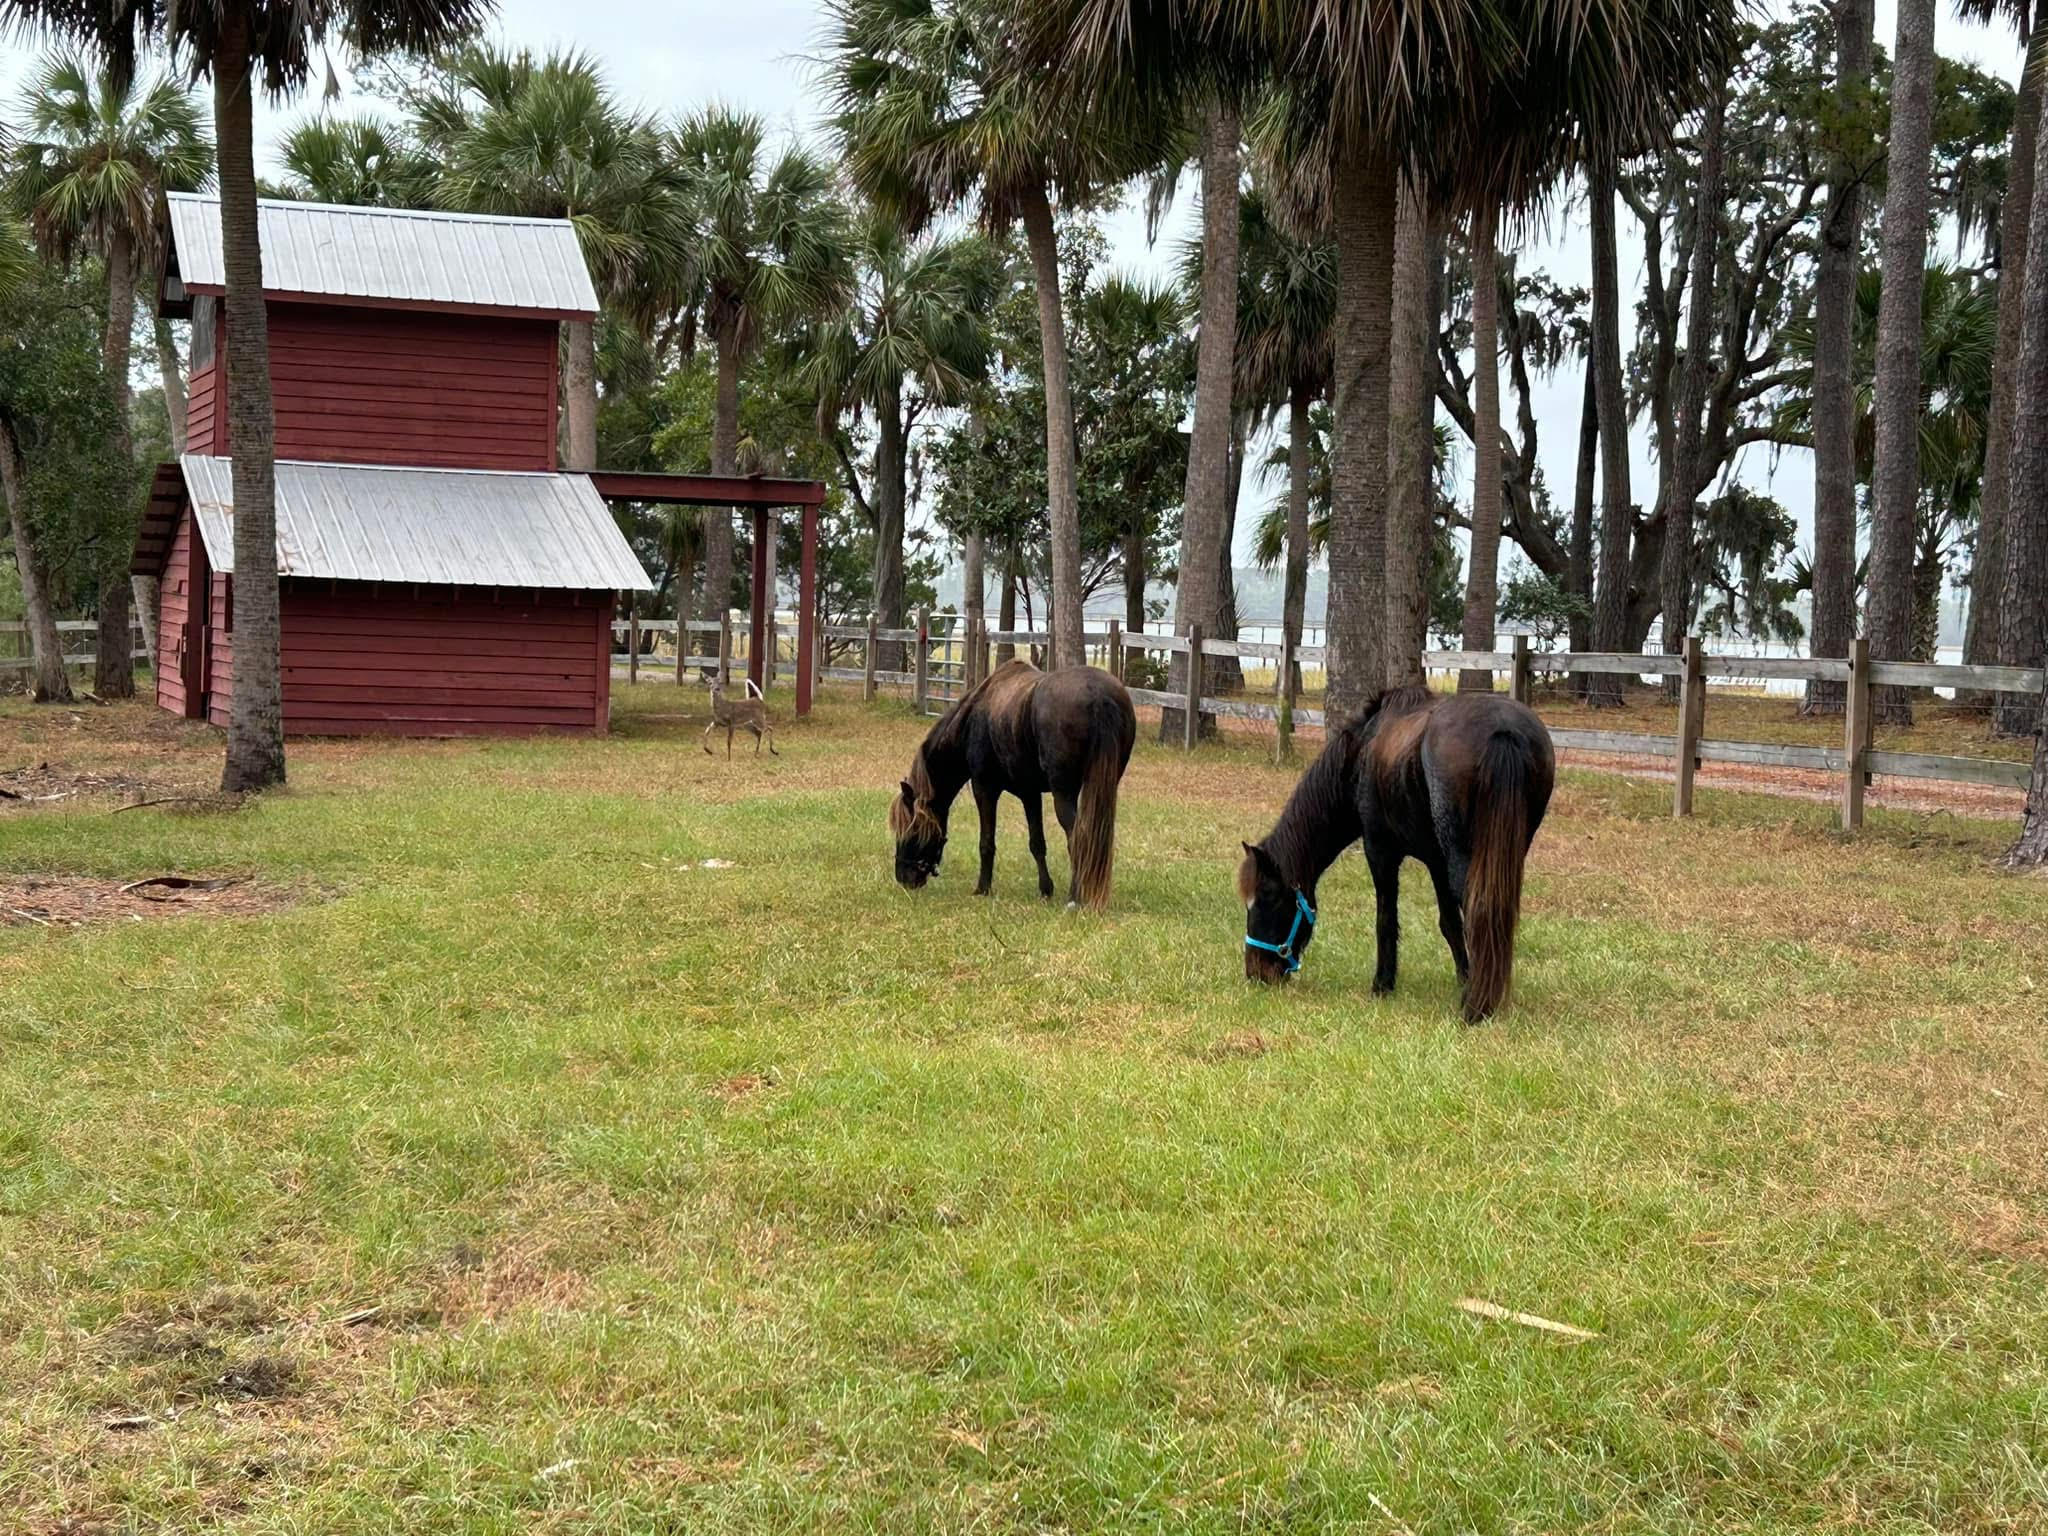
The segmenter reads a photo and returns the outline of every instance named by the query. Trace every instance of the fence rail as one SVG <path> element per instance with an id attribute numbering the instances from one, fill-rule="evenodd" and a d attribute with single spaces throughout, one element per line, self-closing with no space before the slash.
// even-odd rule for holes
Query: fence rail
<path id="1" fill-rule="evenodd" d="M 19 649 L 20 655 L 0 655 L 0 672 L 31 670 L 34 664 L 32 657 L 28 655 L 30 627 L 25 621 L 0 622 L 0 637 L 18 637 L 12 649 Z M 54 624 L 61 637 L 73 635 L 90 635 L 97 639 L 98 625 L 95 620 L 59 620 Z M 131 654 L 132 661 L 146 659 L 148 655 L 140 623 L 133 623 L 130 628 L 135 641 Z M 65 666 L 91 666 L 98 660 L 95 652 L 67 653 L 62 658 Z"/>

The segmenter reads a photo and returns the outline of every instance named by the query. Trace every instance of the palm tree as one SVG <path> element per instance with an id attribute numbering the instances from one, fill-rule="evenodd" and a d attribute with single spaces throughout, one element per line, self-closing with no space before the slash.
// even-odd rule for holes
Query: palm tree
<path id="1" fill-rule="evenodd" d="M 277 96 L 302 86 L 310 72 L 313 51 L 328 37 L 346 34 L 362 54 L 440 49 L 473 27 L 489 9 L 488 0 L 138 0 L 116 6 L 62 0 L 0 0 L 0 18 L 50 26 L 105 55 L 114 81 L 132 80 L 137 53 L 155 42 L 212 82 L 221 197 L 229 422 L 232 443 L 237 626 L 234 688 L 223 788 L 231 792 L 261 790 L 285 779 L 275 512 L 275 427 L 258 223 L 253 138 L 253 95 L 258 86 Z"/>
<path id="2" fill-rule="evenodd" d="M 1326 238 L 1299 238 L 1288 231 L 1265 192 L 1256 187 L 1242 199 L 1239 245 L 1241 256 L 1236 369 L 1240 393 L 1276 412 L 1285 410 L 1287 471 L 1283 627 L 1288 642 L 1299 647 L 1304 623 L 1309 546 L 1311 410 L 1329 392 L 1332 331 L 1336 293 L 1336 251 Z"/>
<path id="3" fill-rule="evenodd" d="M 2029 260 L 2024 284 L 2021 347 L 2010 452 L 2011 490 L 2007 511 L 1998 661 L 2007 665 L 2048 665 L 2048 260 Z M 2048 175 L 2036 174 L 2031 191 L 2029 247 L 2033 253 L 2048 253 Z M 2031 825 L 2037 858 L 2044 833 L 2043 766 L 2048 740 L 2036 749 Z M 2008 733 L 2019 734 L 2028 726 L 2028 704 L 2022 695 L 2002 695 L 1998 723 Z M 2048 707 L 2036 716 L 2048 730 Z M 2044 106 L 2041 128 L 2048 131 L 2048 106 Z"/>
<path id="4" fill-rule="evenodd" d="M 839 135 L 859 190 L 915 232 L 943 212 L 971 207 L 992 236 L 1023 222 L 1036 290 L 1046 402 L 1047 480 L 1051 535 L 1053 665 L 1079 665 L 1083 659 L 1080 513 L 1070 362 L 1063 311 L 1053 201 L 1078 206 L 1169 158 L 1179 119 L 1168 114 L 1136 112 L 1121 89 L 1084 90 L 1046 63 L 1027 60 L 1019 50 L 1022 31 L 1002 0 L 831 0 L 830 60 Z"/>
<path id="5" fill-rule="evenodd" d="M 102 356 L 115 407 L 115 458 L 124 463 L 133 458 L 128 423 L 129 377 L 137 272 L 154 268 L 163 239 L 162 199 L 167 191 L 197 190 L 211 175 L 212 155 L 195 98 L 166 75 L 147 83 L 119 80 L 72 51 L 48 58 L 29 91 L 26 135 L 14 153 L 6 195 L 45 255 L 63 264 L 88 251 L 104 263 L 107 293 Z M 130 549 L 115 542 L 105 553 L 99 589 L 95 690 L 104 698 L 130 697 L 135 692 L 131 640 L 131 591 L 141 607 L 145 630 L 154 631 L 154 586 L 128 574 Z"/>
<path id="6" fill-rule="evenodd" d="M 1497 248 L 1499 215 L 1489 204 L 1471 210 L 1467 244 L 1470 264 L 1472 341 L 1474 356 L 1474 462 L 1468 580 L 1462 639 L 1465 650 L 1491 652 L 1495 639 L 1501 518 L 1502 462 L 1499 374 L 1499 306 L 1503 274 Z M 1493 692 L 1494 678 L 1490 669 L 1466 669 L 1460 673 L 1459 691 Z"/>
<path id="7" fill-rule="evenodd" d="M 335 119 L 322 116 L 299 123 L 286 137 L 280 153 L 289 177 L 282 189 L 291 198 L 324 203 L 399 208 L 431 207 L 437 190 L 437 167 L 401 132 L 373 118 Z"/>
<path id="8" fill-rule="evenodd" d="M 1873 658 L 1902 661 L 1910 656 L 1913 616 L 1912 572 L 1915 546 L 1915 513 L 1921 490 L 1920 438 L 1923 269 L 1926 263 L 1933 98 L 1935 0 L 1902 0 L 1898 10 L 1882 246 L 1885 281 L 1878 329 L 1874 400 L 1876 438 L 1872 484 L 1870 575 L 1866 625 Z M 1911 723 L 1911 697 L 1904 689 L 1888 688 L 1878 692 L 1875 709 L 1882 720 Z"/>
<path id="9" fill-rule="evenodd" d="M 875 525 L 874 597 L 883 627 L 900 628 L 905 625 L 904 548 L 909 436 L 924 412 L 960 403 L 967 386 L 985 374 L 989 342 L 986 318 L 998 291 L 999 265 L 987 243 L 974 235 L 922 240 L 905 235 L 898 221 L 869 208 L 854 223 L 851 242 L 855 275 L 852 303 L 813 329 L 806 343 L 800 373 L 819 401 L 820 427 L 829 434 L 845 414 L 871 415 L 876 436 L 871 503 Z M 900 646 L 892 646 L 881 666 L 900 671 Z"/>
<path id="10" fill-rule="evenodd" d="M 1062 63 L 1082 86 L 1241 77 L 1268 82 L 1280 93 L 1296 156 L 1327 170 L 1339 273 L 1334 352 L 1335 509 L 1330 548 L 1331 707 L 1362 704 L 1384 684 L 1388 671 L 1384 578 L 1394 240 L 1402 175 L 1411 168 L 1439 202 L 1502 206 L 1545 184 L 1570 161 L 1667 130 L 1700 93 L 1710 61 L 1725 57 L 1732 9 L 1726 0 L 1634 0 L 1599 11 L 1538 0 L 1488 0 L 1453 8 L 1406 0 L 1375 6 L 1242 4 L 1237 0 L 1037 0 L 1021 18 L 1034 60 Z"/>
<path id="11" fill-rule="evenodd" d="M 703 318 L 716 350 L 716 376 L 711 464 L 713 474 L 735 474 L 739 441 L 739 380 L 742 363 L 775 326 L 829 314 L 847 299 L 852 286 L 845 213 L 834 195 L 833 175 L 823 159 L 798 144 L 772 150 L 760 117 L 715 105 L 682 120 L 666 138 L 666 153 L 676 168 L 692 220 L 686 263 L 701 296 Z M 734 539 L 730 513 L 707 515 L 704 545 L 706 597 L 717 612 L 730 605 Z"/>
<path id="12" fill-rule="evenodd" d="M 1386 529 L 1387 681 L 1390 686 L 1422 684 L 1430 605 L 1428 583 L 1436 538 L 1434 506 L 1430 490 L 1432 440 L 1435 433 L 1434 380 L 1441 284 L 1437 281 L 1439 240 L 1420 192 L 1411 182 L 1404 187 L 1396 228 L 1392 328 L 1394 341 L 1389 384 L 1389 504 Z"/>
<path id="13" fill-rule="evenodd" d="M 474 46 L 455 57 L 437 91 L 412 101 L 415 128 L 426 150 L 444 159 L 437 200 L 447 206 L 486 213 L 565 219 L 573 224 L 601 298 L 614 302 L 640 284 L 684 281 L 689 216 L 660 135 L 651 122 L 622 110 L 611 96 L 594 61 L 578 52 L 535 57 Z M 596 468 L 597 374 L 594 322 L 573 320 L 566 327 L 566 468 L 582 470 Z"/>

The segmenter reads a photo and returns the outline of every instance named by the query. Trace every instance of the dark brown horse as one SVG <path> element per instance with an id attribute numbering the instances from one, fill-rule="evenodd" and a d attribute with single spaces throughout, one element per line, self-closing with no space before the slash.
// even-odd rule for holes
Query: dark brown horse
<path id="1" fill-rule="evenodd" d="M 1293 793 L 1272 833 L 1258 846 L 1247 843 L 1237 882 L 1246 907 L 1246 976 L 1265 982 L 1283 981 L 1296 970 L 1315 928 L 1317 879 L 1345 848 L 1362 840 L 1378 897 L 1375 995 L 1391 992 L 1396 980 L 1399 869 L 1408 856 L 1423 862 L 1434 882 L 1442 931 L 1457 968 L 1466 1022 L 1477 1023 L 1496 1010 L 1509 989 L 1525 857 L 1553 791 L 1555 768 L 1551 737 L 1534 713 L 1502 695 L 1438 695 L 1418 686 L 1384 692 L 1361 714 L 1336 729 Z"/>
<path id="2" fill-rule="evenodd" d="M 889 827 L 896 840 L 895 878 L 908 888 L 919 888 L 940 869 L 950 806 L 962 788 L 971 782 L 980 818 L 980 875 L 974 894 L 988 894 L 993 874 L 997 804 L 1002 793 L 1014 794 L 1023 804 L 1042 897 L 1054 893 L 1042 820 L 1042 796 L 1049 791 L 1070 844 L 1070 905 L 1106 906 L 1110 895 L 1118 787 L 1137 735 L 1134 707 L 1123 685 L 1105 671 L 1080 666 L 1043 674 L 1026 662 L 1005 663 L 953 705 L 929 732 L 889 808 Z"/>

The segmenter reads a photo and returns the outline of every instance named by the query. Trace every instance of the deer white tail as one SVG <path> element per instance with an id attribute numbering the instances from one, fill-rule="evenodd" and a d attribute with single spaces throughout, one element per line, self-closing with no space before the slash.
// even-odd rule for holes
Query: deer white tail
<path id="1" fill-rule="evenodd" d="M 765 697 L 761 689 L 749 676 L 745 681 L 746 688 L 754 698 L 761 699 Z"/>

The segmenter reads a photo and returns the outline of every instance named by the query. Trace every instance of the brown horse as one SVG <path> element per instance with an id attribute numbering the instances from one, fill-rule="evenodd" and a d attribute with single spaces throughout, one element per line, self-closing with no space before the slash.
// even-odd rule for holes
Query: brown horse
<path id="1" fill-rule="evenodd" d="M 1376 889 L 1378 957 L 1373 992 L 1391 993 L 1396 979 L 1399 869 L 1405 857 L 1420 859 L 1434 880 L 1442 931 L 1461 981 L 1465 1021 L 1477 1024 L 1499 1007 L 1509 988 L 1526 853 L 1548 806 L 1556 773 L 1550 734 L 1531 710 L 1501 695 L 1438 695 L 1417 686 L 1383 692 L 1364 712 L 1336 729 L 1298 784 L 1272 833 L 1259 845 L 1246 844 L 1237 884 L 1247 909 L 1245 968 L 1250 979 L 1278 983 L 1297 970 L 1316 923 L 1315 882 L 1344 849 L 1362 840 Z"/>
<path id="2" fill-rule="evenodd" d="M 1071 871 L 1069 904 L 1102 908 L 1109 902 L 1118 788 L 1137 736 L 1134 707 L 1122 684 L 1102 670 L 1078 666 L 1044 674 L 1023 661 L 1003 665 L 953 705 L 929 732 L 889 808 L 889 827 L 896 841 L 895 872 L 899 884 L 918 889 L 940 868 L 950 806 L 964 785 L 971 783 L 980 817 L 980 876 L 974 894 L 988 894 L 993 874 L 997 802 L 1009 792 L 1023 802 L 1041 896 L 1050 898 L 1055 888 L 1047 865 L 1041 796 L 1049 791 L 1069 844 Z"/>

